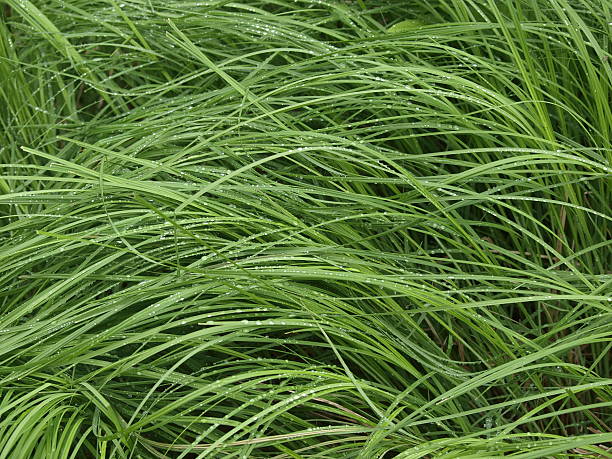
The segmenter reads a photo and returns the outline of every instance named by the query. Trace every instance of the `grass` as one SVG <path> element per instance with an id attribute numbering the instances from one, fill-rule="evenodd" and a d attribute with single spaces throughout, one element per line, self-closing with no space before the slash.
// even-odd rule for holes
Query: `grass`
<path id="1" fill-rule="evenodd" d="M 320 0 L 229 1 L 139 0 L 1 0 L 0 7 L 0 459 L 145 458 L 527 458 L 612 457 L 612 308 L 610 180 L 612 151 L 611 66 L 612 3 L 608 0 L 436 0 L 431 2 Z"/>

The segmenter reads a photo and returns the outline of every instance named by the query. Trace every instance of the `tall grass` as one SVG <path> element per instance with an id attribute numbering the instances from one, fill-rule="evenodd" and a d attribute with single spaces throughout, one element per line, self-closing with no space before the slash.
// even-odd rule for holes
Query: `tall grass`
<path id="1" fill-rule="evenodd" d="M 1 0 L 0 43 L 0 241 L 0 458 L 373 458 L 612 457 L 610 181 L 612 151 L 610 43 L 612 12 L 610 0 L 261 1 L 107 0 Z"/>

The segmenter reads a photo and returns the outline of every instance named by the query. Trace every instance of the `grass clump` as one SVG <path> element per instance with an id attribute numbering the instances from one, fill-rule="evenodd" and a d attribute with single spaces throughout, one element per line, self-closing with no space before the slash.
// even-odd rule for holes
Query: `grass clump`
<path id="1" fill-rule="evenodd" d="M 611 130 L 610 5 L 609 0 L 536 0 L 427 2 L 311 0 L 234 2 L 166 0 L 3 0 L 0 27 L 0 190 L 0 458 L 369 458 L 612 457 L 610 215 Z"/>

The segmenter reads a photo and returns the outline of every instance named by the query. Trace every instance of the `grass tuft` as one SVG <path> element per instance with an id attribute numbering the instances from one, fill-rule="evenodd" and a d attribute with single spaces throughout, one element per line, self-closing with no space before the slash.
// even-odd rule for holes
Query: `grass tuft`
<path id="1" fill-rule="evenodd" d="M 0 459 L 145 458 L 523 458 L 612 457 L 612 307 L 610 182 L 612 151 L 611 0 L 438 0 L 430 2 L 321 0 L 228 1 L 140 0 L 0 0 Z"/>

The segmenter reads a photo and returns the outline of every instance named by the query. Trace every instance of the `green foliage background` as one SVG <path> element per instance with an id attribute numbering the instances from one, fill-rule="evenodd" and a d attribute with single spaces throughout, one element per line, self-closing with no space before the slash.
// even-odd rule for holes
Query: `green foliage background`
<path id="1" fill-rule="evenodd" d="M 612 149 L 610 40 L 612 17 L 610 0 L 358 0 L 191 1 L 173 0 L 0 0 L 0 458 L 373 458 L 612 457 L 611 370 L 610 180 Z"/>

